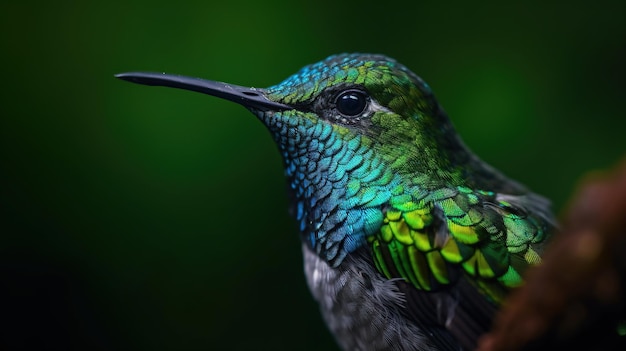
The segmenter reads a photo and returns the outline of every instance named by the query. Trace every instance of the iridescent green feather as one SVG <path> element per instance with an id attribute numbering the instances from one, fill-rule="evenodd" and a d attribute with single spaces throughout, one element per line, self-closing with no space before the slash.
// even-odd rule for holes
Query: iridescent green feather
<path id="1" fill-rule="evenodd" d="M 509 289 L 523 284 L 521 274 L 527 266 L 539 264 L 541 260 L 533 244 L 542 241 L 547 224 L 541 219 L 525 214 L 524 209 L 507 202 L 497 200 L 497 194 L 483 191 L 472 191 L 466 187 L 440 188 L 417 202 L 408 194 L 397 194 L 386 209 L 382 227 L 378 233 L 370 237 L 368 241 L 375 249 L 374 261 L 381 272 L 389 278 L 403 278 L 419 289 L 429 291 L 436 290 L 453 283 L 463 273 L 494 302 L 499 303 Z"/>

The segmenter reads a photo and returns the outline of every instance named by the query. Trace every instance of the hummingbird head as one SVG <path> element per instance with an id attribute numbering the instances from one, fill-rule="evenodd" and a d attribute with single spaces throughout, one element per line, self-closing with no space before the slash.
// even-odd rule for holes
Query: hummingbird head
<path id="1" fill-rule="evenodd" d="M 334 265 L 339 264 L 345 255 L 364 244 L 366 238 L 379 228 L 383 220 L 382 209 L 395 196 L 402 196 L 403 189 L 415 184 L 425 189 L 443 184 L 455 185 L 468 177 L 459 173 L 465 169 L 464 164 L 471 158 L 454 131 L 447 117 L 437 102 L 428 85 L 416 75 L 394 60 L 381 55 L 361 54 L 340 54 L 305 67 L 279 84 L 265 89 L 248 88 L 194 78 L 151 73 L 123 73 L 116 77 L 140 84 L 167 86 L 201 92 L 236 102 L 248 108 L 264 123 L 274 138 L 283 157 L 286 175 L 291 189 L 293 214 L 298 219 L 304 240 L 325 259 Z"/>
<path id="2" fill-rule="evenodd" d="M 293 107 L 289 109 L 277 111 L 253 110 L 277 137 L 289 133 L 289 129 L 278 130 L 272 127 L 277 120 L 281 128 L 285 123 L 298 130 L 301 138 L 315 130 L 312 126 L 320 125 L 331 128 L 331 133 L 344 142 L 357 138 L 377 155 L 385 165 L 402 174 L 421 177 L 423 182 L 438 184 L 442 181 L 452 181 L 456 168 L 467 160 L 465 150 L 447 117 L 435 98 L 429 86 L 419 77 L 398 62 L 385 56 L 368 54 L 343 54 L 330 57 L 322 61 L 305 67 L 279 84 L 264 90 L 268 99 Z"/>

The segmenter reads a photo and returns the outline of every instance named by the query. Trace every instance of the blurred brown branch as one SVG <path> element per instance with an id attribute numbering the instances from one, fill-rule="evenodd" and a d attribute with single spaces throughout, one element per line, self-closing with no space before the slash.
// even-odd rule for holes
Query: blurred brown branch
<path id="1" fill-rule="evenodd" d="M 589 176 L 581 185 L 564 215 L 562 231 L 556 235 L 546 252 L 541 266 L 528 272 L 526 285 L 512 294 L 496 318 L 491 332 L 480 340 L 478 351 L 551 350 L 559 349 L 580 350 L 626 350 L 626 336 L 618 335 L 618 326 L 626 321 L 625 301 L 626 285 L 626 160 L 609 173 Z"/>

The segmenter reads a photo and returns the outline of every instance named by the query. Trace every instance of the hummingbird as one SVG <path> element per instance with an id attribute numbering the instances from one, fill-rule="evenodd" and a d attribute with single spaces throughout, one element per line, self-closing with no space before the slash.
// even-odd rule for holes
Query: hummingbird
<path id="1" fill-rule="evenodd" d="M 494 314 L 510 291 L 523 284 L 522 276 L 528 267 L 540 264 L 544 248 L 556 227 L 548 200 L 507 177 L 481 160 L 464 144 L 427 83 L 399 62 L 383 55 L 355 53 L 335 55 L 305 67 L 282 82 L 265 89 L 244 87 L 215 81 L 161 73 L 121 73 L 115 77 L 134 83 L 191 90 L 232 101 L 244 106 L 263 123 L 273 138 L 282 157 L 290 201 L 290 212 L 295 219 L 301 240 L 306 281 L 326 323 L 341 348 L 347 350 L 472 350 L 480 335 L 488 331 Z"/>

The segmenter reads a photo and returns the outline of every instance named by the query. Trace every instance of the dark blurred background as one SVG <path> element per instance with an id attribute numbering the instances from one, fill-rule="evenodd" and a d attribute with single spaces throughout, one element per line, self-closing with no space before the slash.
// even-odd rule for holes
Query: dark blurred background
<path id="1" fill-rule="evenodd" d="M 1 67 L 0 121 L 0 349 L 129 350 L 283 349 L 329 350 L 336 349 L 307 290 L 302 271 L 299 239 L 288 215 L 281 161 L 269 135 L 248 111 L 235 104 L 195 93 L 133 85 L 114 79 L 112 74 L 127 71 L 164 71 L 259 87 L 274 85 L 304 65 L 338 52 L 376 52 L 395 57 L 429 82 L 468 145 L 485 160 L 552 200 L 558 214 L 583 173 L 612 166 L 625 152 L 625 5 L 624 0 L 550 4 L 538 0 L 504 5 L 499 1 L 446 3 L 440 2 L 379 2 L 295 1 L 171 2 L 151 0 L 113 3 L 4 1 L 0 6 Z"/>

